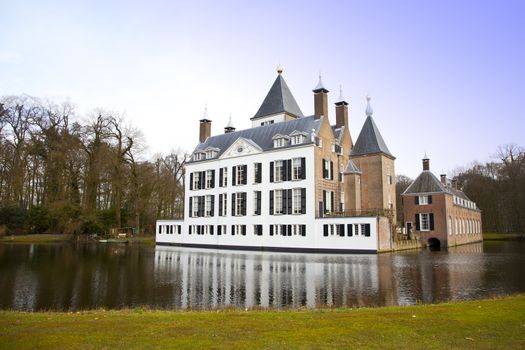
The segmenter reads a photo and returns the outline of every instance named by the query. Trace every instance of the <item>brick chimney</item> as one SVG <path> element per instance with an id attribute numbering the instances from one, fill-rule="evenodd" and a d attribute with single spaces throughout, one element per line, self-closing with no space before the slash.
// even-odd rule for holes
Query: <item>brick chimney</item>
<path id="1" fill-rule="evenodd" d="M 429 171 L 429 159 L 425 154 L 425 156 L 422 160 L 423 167 L 423 171 Z"/>
<path id="2" fill-rule="evenodd" d="M 446 176 L 446 174 L 441 174 L 440 177 L 441 182 L 443 185 L 447 185 Z"/>
<path id="3" fill-rule="evenodd" d="M 314 113 L 315 119 L 319 119 L 322 115 L 328 118 L 328 92 L 330 91 L 325 88 L 322 82 L 321 75 L 319 75 L 319 81 L 316 87 L 312 90 L 314 93 Z"/>
<path id="4" fill-rule="evenodd" d="M 335 107 L 336 113 L 336 128 L 340 128 L 343 126 L 348 127 L 348 104 L 345 100 L 342 93 L 342 89 L 340 89 L 340 95 L 338 100 L 335 104 L 336 108 Z"/>
<path id="5" fill-rule="evenodd" d="M 201 119 L 200 121 L 199 140 L 200 143 L 203 143 L 207 138 L 211 136 L 211 120 L 207 119 Z"/>

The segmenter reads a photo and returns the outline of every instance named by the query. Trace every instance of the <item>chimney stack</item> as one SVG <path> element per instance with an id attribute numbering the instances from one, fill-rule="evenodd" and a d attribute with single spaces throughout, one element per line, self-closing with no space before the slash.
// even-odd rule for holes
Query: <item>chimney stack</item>
<path id="1" fill-rule="evenodd" d="M 328 92 L 330 91 L 325 88 L 322 82 L 321 75 L 319 75 L 319 81 L 317 85 L 313 90 L 314 94 L 314 111 L 315 119 L 319 119 L 322 115 L 328 118 Z"/>
<path id="2" fill-rule="evenodd" d="M 211 136 L 211 120 L 207 119 L 201 119 L 200 122 L 199 141 L 201 143 L 203 143 L 207 138 Z"/>
<path id="3" fill-rule="evenodd" d="M 429 171 L 429 159 L 425 154 L 425 156 L 422 160 L 423 164 L 423 171 Z"/>
<path id="4" fill-rule="evenodd" d="M 441 174 L 440 177 L 441 183 L 446 186 L 447 184 L 446 178 L 446 174 Z"/>
<path id="5" fill-rule="evenodd" d="M 457 191 L 457 179 L 453 178 L 455 179 L 451 179 L 453 180 L 451 181 L 453 189 L 456 189 Z"/>
<path id="6" fill-rule="evenodd" d="M 340 95 L 338 100 L 335 104 L 336 108 L 336 128 L 340 128 L 343 126 L 348 127 L 348 104 L 345 100 L 342 93 L 342 88 L 340 88 Z"/>

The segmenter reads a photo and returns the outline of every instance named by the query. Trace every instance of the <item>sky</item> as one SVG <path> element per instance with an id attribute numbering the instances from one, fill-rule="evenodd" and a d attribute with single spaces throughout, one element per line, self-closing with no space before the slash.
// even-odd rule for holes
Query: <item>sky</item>
<path id="1" fill-rule="evenodd" d="M 370 94 L 375 120 L 390 150 L 396 157 L 396 173 L 416 177 L 421 170 L 421 159 L 426 152 L 434 174 L 449 173 L 473 163 L 493 160 L 499 145 L 514 143 L 525 147 L 525 1 L 374 1 L 68 1 L 0 1 L 0 96 L 24 94 L 74 103 L 78 118 L 83 118 L 98 107 L 121 114 L 144 135 L 148 158 L 175 150 L 192 151 L 198 142 L 199 121 L 207 104 L 213 135 L 222 133 L 230 115 L 237 130 L 251 127 L 250 118 L 255 114 L 277 75 L 276 66 L 284 66 L 283 75 L 305 116 L 313 114 L 313 90 L 321 72 L 324 85 L 329 89 L 330 119 L 335 124 L 334 105 L 341 85 L 350 109 L 349 118 L 351 134 L 355 142 L 365 119 L 366 95 Z"/>

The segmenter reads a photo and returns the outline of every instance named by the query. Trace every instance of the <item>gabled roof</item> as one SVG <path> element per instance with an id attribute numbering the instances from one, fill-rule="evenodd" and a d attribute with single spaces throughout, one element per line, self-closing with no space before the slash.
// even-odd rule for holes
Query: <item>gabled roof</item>
<path id="1" fill-rule="evenodd" d="M 366 155 L 366 154 L 383 153 L 389 156 L 394 157 L 390 152 L 383 139 L 381 134 L 372 117 L 373 116 L 368 116 L 363 126 L 356 142 L 350 154 L 351 156 Z"/>
<path id="2" fill-rule="evenodd" d="M 463 191 L 453 188 L 453 187 L 444 185 L 430 170 L 426 170 L 421 173 L 403 193 L 402 195 L 411 195 L 425 193 L 447 193 L 470 201 L 470 200 Z"/>
<path id="3" fill-rule="evenodd" d="M 348 164 L 344 172 L 345 173 L 351 174 L 352 173 L 362 173 L 358 166 L 351 160 L 349 160 Z"/>
<path id="4" fill-rule="evenodd" d="M 260 147 L 263 151 L 273 149 L 273 137 L 278 134 L 285 135 L 289 135 L 295 131 L 303 132 L 307 134 L 311 133 L 313 128 L 318 134 L 322 119 L 315 119 L 315 115 L 291 120 L 252 128 L 208 137 L 204 142 L 199 144 L 194 151 L 194 153 L 207 149 L 209 147 L 219 148 L 220 150 L 217 156 L 220 157 L 235 141 L 241 137 L 250 140 Z M 311 143 L 311 138 L 307 137 L 305 142 L 300 145 Z M 295 147 L 295 145 L 290 145 L 285 147 Z M 190 163 L 197 162 L 191 159 Z"/>
<path id="5" fill-rule="evenodd" d="M 297 117 L 304 117 L 295 99 L 281 74 L 279 74 L 273 84 L 259 109 L 252 119 L 254 119 L 276 114 L 286 112 Z"/>

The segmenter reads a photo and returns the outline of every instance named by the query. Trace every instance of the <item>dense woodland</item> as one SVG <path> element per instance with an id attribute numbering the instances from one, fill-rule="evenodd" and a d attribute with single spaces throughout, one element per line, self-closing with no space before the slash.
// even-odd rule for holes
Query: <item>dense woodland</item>
<path id="1" fill-rule="evenodd" d="M 111 227 L 134 227 L 141 233 L 152 233 L 155 220 L 159 218 L 174 218 L 183 216 L 184 183 L 184 167 L 187 155 L 177 151 L 149 160 L 143 159 L 144 145 L 140 132 L 134 128 L 120 115 L 103 110 L 95 110 L 90 116 L 78 116 L 69 102 L 56 103 L 23 95 L 0 97 L 0 234 L 13 233 L 107 233 Z M 484 232 L 525 232 L 525 148 L 513 145 L 499 147 L 492 163 L 476 164 L 455 173 L 459 186 L 483 211 Z M 398 222 L 403 223 L 403 209 L 400 194 L 410 185 L 411 179 L 403 175 L 397 175 Z"/>
<path id="2" fill-rule="evenodd" d="M 78 116 L 70 102 L 57 103 L 26 96 L 3 96 L 0 101 L 0 234 L 24 232 L 37 233 L 48 232 L 81 234 L 86 233 L 104 233 L 113 227 L 130 227 L 139 228 L 139 233 L 151 231 L 156 218 L 169 218 L 181 216 L 183 207 L 183 174 L 186 155 L 176 152 L 150 160 L 142 160 L 144 145 L 139 131 L 129 125 L 121 115 L 98 109 L 88 116 Z"/>

